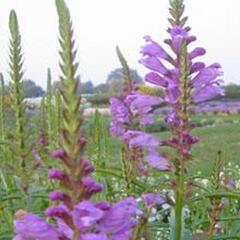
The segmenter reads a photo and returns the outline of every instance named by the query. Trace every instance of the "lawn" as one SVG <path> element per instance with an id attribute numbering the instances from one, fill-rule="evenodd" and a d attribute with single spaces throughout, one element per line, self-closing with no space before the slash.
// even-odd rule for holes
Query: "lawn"
<path id="1" fill-rule="evenodd" d="M 193 154 L 193 158 L 194 160 L 192 164 L 192 171 L 194 172 L 201 171 L 204 175 L 208 176 L 211 172 L 213 164 L 213 162 L 216 157 L 218 151 L 222 151 L 224 160 L 226 163 L 231 162 L 236 164 L 240 164 L 239 147 L 240 149 L 240 124 L 231 124 L 227 125 L 219 125 L 211 127 L 205 127 L 194 129 L 193 134 L 200 137 L 200 142 L 194 147 Z"/>
<path id="2" fill-rule="evenodd" d="M 231 162 L 236 164 L 240 164 L 239 148 L 240 148 L 240 123 L 232 123 L 230 124 L 218 124 L 211 126 L 198 127 L 192 131 L 192 134 L 199 137 L 201 141 L 194 146 L 193 153 L 193 160 L 190 164 L 190 173 L 194 174 L 201 171 L 204 176 L 209 176 L 211 173 L 213 165 L 219 151 L 221 151 L 223 159 L 226 163 Z M 110 142 L 110 146 L 111 158 L 115 165 L 119 161 L 121 144 L 117 139 L 112 138 Z M 169 133 L 165 131 L 157 133 L 156 135 L 163 139 L 168 137 Z"/>

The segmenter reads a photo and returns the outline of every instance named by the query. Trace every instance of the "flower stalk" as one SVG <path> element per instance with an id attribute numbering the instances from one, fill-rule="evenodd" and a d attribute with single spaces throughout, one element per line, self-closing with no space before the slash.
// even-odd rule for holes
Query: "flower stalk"
<path id="1" fill-rule="evenodd" d="M 171 107 L 165 121 L 170 127 L 172 135 L 169 140 L 159 141 L 158 145 L 156 138 L 153 142 L 153 147 L 148 149 L 150 157 L 149 161 L 151 165 L 160 170 L 164 170 L 173 171 L 175 175 L 175 183 L 173 189 L 175 193 L 175 203 L 174 208 L 175 214 L 174 239 L 179 240 L 183 238 L 184 230 L 184 221 L 183 210 L 185 203 L 185 198 L 189 193 L 186 187 L 188 183 L 184 180 L 187 173 L 187 164 L 192 158 L 191 153 L 192 145 L 198 142 L 198 138 L 190 135 L 190 131 L 194 128 L 194 124 L 190 120 L 190 106 L 210 99 L 223 94 L 223 90 L 220 86 L 221 80 L 217 78 L 222 75 L 220 64 L 216 63 L 206 67 L 203 62 L 194 62 L 195 58 L 199 57 L 205 54 L 205 49 L 201 48 L 196 48 L 189 53 L 188 48 L 189 44 L 196 40 L 195 36 L 190 35 L 190 28 L 185 26 L 188 17 L 183 17 L 185 7 L 182 0 L 170 0 L 170 16 L 169 20 L 171 27 L 167 30 L 171 37 L 164 41 L 171 49 L 174 54 L 170 54 L 161 46 L 156 42 L 152 40 L 150 36 L 145 36 L 146 44 L 141 51 L 143 57 L 139 62 L 152 71 L 145 75 L 145 80 L 150 83 L 156 85 L 164 90 L 164 101 Z M 169 147 L 175 149 L 175 155 L 158 152 L 160 146 Z M 150 137 L 144 133 L 138 133 L 143 141 L 149 142 Z M 131 140 L 139 145 L 139 142 L 136 138 Z M 172 67 L 166 67 L 166 61 Z"/>
<path id="2" fill-rule="evenodd" d="M 38 160 L 32 164 L 26 161 L 28 159 L 32 159 L 30 147 L 27 144 L 26 124 L 25 113 L 25 107 L 22 90 L 23 72 L 22 68 L 23 64 L 22 55 L 21 43 L 21 39 L 16 12 L 13 9 L 10 14 L 9 21 L 10 37 L 11 35 L 10 44 L 10 59 L 9 64 L 10 68 L 11 88 L 11 93 L 12 107 L 15 117 L 15 128 L 13 132 L 13 144 L 10 144 L 13 155 L 19 164 L 14 163 L 12 164 L 8 164 L 9 169 L 16 175 L 20 178 L 20 189 L 23 193 L 25 197 L 25 201 L 27 206 L 29 205 L 30 197 L 28 192 L 29 190 L 29 182 L 34 172 L 41 164 Z"/>

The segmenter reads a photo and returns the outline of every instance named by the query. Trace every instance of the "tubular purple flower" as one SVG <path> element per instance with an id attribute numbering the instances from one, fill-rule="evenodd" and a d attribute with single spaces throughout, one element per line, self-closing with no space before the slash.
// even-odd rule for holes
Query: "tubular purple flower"
<path id="1" fill-rule="evenodd" d="M 85 234 L 83 235 L 82 235 L 80 240 L 109 240 L 109 238 L 107 238 L 105 234 Z"/>
<path id="2" fill-rule="evenodd" d="M 52 157 L 57 159 L 61 159 L 64 158 L 65 154 L 63 150 L 61 149 L 56 149 L 52 151 Z"/>
<path id="3" fill-rule="evenodd" d="M 173 126 L 180 126 L 182 125 L 182 121 L 175 111 L 170 111 L 167 115 L 165 119 L 164 118 L 165 123 L 166 123 Z"/>
<path id="4" fill-rule="evenodd" d="M 93 166 L 90 162 L 88 158 L 86 158 L 82 160 L 82 164 L 84 176 L 86 176 L 93 172 L 94 172 L 95 168 Z"/>
<path id="5" fill-rule="evenodd" d="M 168 30 L 168 31 L 170 34 L 172 38 L 172 39 L 177 38 L 186 39 L 188 35 L 188 33 L 187 29 L 185 29 L 179 26 L 176 26 Z"/>
<path id="6" fill-rule="evenodd" d="M 166 199 L 159 194 L 153 193 L 144 193 L 141 197 L 144 203 L 147 207 L 153 207 L 155 206 L 164 204 L 166 201 Z"/>
<path id="7" fill-rule="evenodd" d="M 136 92 L 132 92 L 131 94 L 127 96 L 124 100 L 125 104 L 129 107 L 129 111 L 131 112 L 132 117 L 136 119 L 138 118 L 139 120 L 139 124 L 141 125 L 145 125 L 152 124 L 154 120 L 153 109 L 154 107 L 158 106 L 163 102 L 162 98 L 153 96 L 148 96 Z"/>
<path id="8" fill-rule="evenodd" d="M 145 81 L 153 84 L 158 86 L 166 88 L 168 85 L 169 79 L 167 79 L 163 77 L 162 77 L 158 74 L 155 72 L 151 72 L 145 75 Z"/>
<path id="9" fill-rule="evenodd" d="M 196 48 L 191 52 L 189 54 L 189 59 L 191 60 L 197 57 L 202 56 L 206 54 L 206 50 L 203 48 Z"/>
<path id="10" fill-rule="evenodd" d="M 52 168 L 54 169 L 50 169 L 48 172 L 48 178 L 51 179 L 61 180 L 65 180 L 67 176 L 66 175 L 64 172 L 64 171 L 58 169 Z"/>
<path id="11" fill-rule="evenodd" d="M 205 64 L 202 62 L 198 62 L 194 63 L 192 66 L 191 64 L 190 70 L 190 74 L 192 74 L 198 72 L 199 72 L 205 68 Z"/>
<path id="12" fill-rule="evenodd" d="M 197 40 L 196 36 L 189 36 L 186 41 L 187 45 L 188 45 L 193 42 Z"/>
<path id="13" fill-rule="evenodd" d="M 155 168 L 162 171 L 171 171 L 172 169 L 172 168 L 169 162 L 165 157 L 161 156 L 159 152 L 154 148 L 149 148 L 146 157 L 147 161 L 151 167 Z"/>
<path id="14" fill-rule="evenodd" d="M 226 186 L 230 188 L 234 188 L 236 184 L 235 183 L 233 180 L 228 180 L 226 184 Z"/>
<path id="15" fill-rule="evenodd" d="M 121 235 L 129 232 L 129 230 L 133 229 L 134 226 L 136 226 L 137 222 L 135 219 L 137 215 L 138 211 L 137 207 L 137 203 L 135 199 L 130 197 L 130 198 L 125 199 L 113 205 L 110 210 L 106 213 L 101 221 L 100 220 L 99 226 L 99 230 L 104 233 L 113 235 Z M 115 238 L 118 239 L 120 238 Z"/>
<path id="16" fill-rule="evenodd" d="M 168 103 L 172 104 L 176 104 L 181 94 L 179 88 L 179 86 L 177 85 L 169 85 L 167 89 L 166 90 L 166 94 L 165 99 Z"/>
<path id="17" fill-rule="evenodd" d="M 71 212 L 67 206 L 62 204 L 63 205 L 61 205 L 54 207 L 48 207 L 50 208 L 46 209 L 45 214 L 46 216 L 51 217 L 64 219 L 68 219 L 71 218 Z"/>
<path id="18" fill-rule="evenodd" d="M 111 206 L 108 202 L 104 201 L 100 201 L 96 203 L 95 203 L 94 207 L 95 205 L 95 207 L 104 211 L 106 211 L 110 209 L 111 207 Z"/>
<path id="19" fill-rule="evenodd" d="M 130 107 L 133 112 L 136 111 L 140 114 L 139 115 L 149 112 L 150 109 L 151 111 L 152 106 L 158 105 L 162 103 L 164 101 L 159 97 L 151 96 L 147 96 L 143 94 L 135 93 L 132 94 L 127 96 L 125 100 L 125 102 L 130 104 Z"/>
<path id="20" fill-rule="evenodd" d="M 197 143 L 199 140 L 199 138 L 195 136 L 191 136 L 187 131 L 183 131 L 182 130 L 181 135 L 183 138 L 183 143 L 189 145 Z"/>
<path id="21" fill-rule="evenodd" d="M 117 119 L 118 122 L 123 123 L 128 123 L 130 120 L 130 116 L 129 112 L 127 108 L 124 104 L 123 102 L 116 98 L 112 98 L 110 99 L 111 109 L 110 108 L 112 115 L 115 118 L 113 119 Z"/>
<path id="22" fill-rule="evenodd" d="M 48 141 L 47 137 L 43 134 L 41 134 L 39 138 L 38 143 L 40 147 L 44 147 L 48 146 Z"/>
<path id="23" fill-rule="evenodd" d="M 199 88 L 205 85 L 213 83 L 213 84 L 218 82 L 217 78 L 223 75 L 219 68 L 214 65 L 212 65 L 207 67 L 203 69 L 202 69 L 196 77 L 192 79 L 191 83 L 194 88 Z"/>
<path id="24" fill-rule="evenodd" d="M 144 46 L 142 48 L 141 52 L 143 55 L 154 56 L 167 60 L 171 59 L 170 55 L 156 42 L 152 40 L 150 36 L 145 36 L 144 38 L 147 44 Z"/>
<path id="25" fill-rule="evenodd" d="M 162 74 L 167 74 L 168 72 L 167 68 L 166 68 L 158 58 L 153 56 L 147 56 L 145 57 L 140 60 L 139 59 L 139 63 L 143 64 L 145 67 L 153 71 L 155 71 Z"/>
<path id="26" fill-rule="evenodd" d="M 205 86 L 194 93 L 193 97 L 193 101 L 194 103 L 198 103 L 206 101 L 211 99 L 215 97 L 220 95 L 224 95 L 224 90 L 219 86 L 215 85 L 207 85 Z"/>
<path id="27" fill-rule="evenodd" d="M 176 26 L 171 29 L 169 29 L 170 34 L 172 39 L 171 41 L 171 45 L 172 49 L 176 52 L 175 53 L 179 54 L 180 52 L 180 47 L 182 42 L 187 40 L 188 36 L 188 32 L 184 28 L 177 26 Z"/>
<path id="28" fill-rule="evenodd" d="M 58 191 L 54 191 L 49 194 L 49 199 L 52 201 L 61 201 L 65 202 L 65 201 L 69 200 L 69 196 L 62 192 Z"/>
<path id="29" fill-rule="evenodd" d="M 79 229 L 80 230 L 85 232 L 86 231 L 91 227 L 95 225 L 99 220 L 103 218 L 104 214 L 105 214 L 104 211 L 98 208 L 93 204 L 89 201 L 83 201 L 78 204 L 75 207 L 73 211 L 73 221 L 74 223 Z"/>
<path id="30" fill-rule="evenodd" d="M 96 182 L 93 178 L 89 176 L 86 176 L 82 178 L 81 183 L 85 191 L 85 199 L 89 198 L 94 194 L 102 191 L 103 187 L 101 184 L 96 183 Z"/>
<path id="31" fill-rule="evenodd" d="M 67 239 L 65 240 L 69 240 L 73 239 L 74 232 L 73 231 L 67 224 L 63 219 L 56 217 L 58 218 L 55 218 L 58 229 L 58 232 L 62 235 L 60 236 L 65 236 L 61 238 L 63 238 L 63 240 Z"/>
<path id="32" fill-rule="evenodd" d="M 51 239 L 52 240 L 59 240 L 59 234 L 56 228 L 55 227 L 39 217 L 33 214 L 32 214 L 21 210 L 16 213 L 16 220 L 14 221 L 14 225 L 16 233 L 15 239 L 22 239 L 26 240 L 30 239 L 47 240 Z"/>
<path id="33" fill-rule="evenodd" d="M 128 141 L 130 145 L 135 145 L 141 147 L 149 147 L 149 146 L 153 147 L 157 147 L 161 145 L 161 141 L 159 141 L 159 139 L 151 135 L 141 131 L 137 131 L 129 130 L 129 132 L 128 130 L 124 136 L 124 139 Z"/>

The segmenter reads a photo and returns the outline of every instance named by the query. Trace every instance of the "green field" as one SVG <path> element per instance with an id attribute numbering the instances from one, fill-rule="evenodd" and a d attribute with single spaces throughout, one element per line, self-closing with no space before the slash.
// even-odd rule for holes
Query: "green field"
<path id="1" fill-rule="evenodd" d="M 231 162 L 240 165 L 240 123 L 235 123 L 223 124 L 222 123 L 209 126 L 199 127 L 193 130 L 192 134 L 199 137 L 200 141 L 194 146 L 193 151 L 193 160 L 190 164 L 190 173 L 194 174 L 201 171 L 204 176 L 209 176 L 211 173 L 214 161 L 216 158 L 218 152 L 222 150 L 222 155 L 223 159 L 226 163 Z M 116 139 L 112 139 L 110 143 L 112 148 L 110 148 L 113 162 L 115 165 L 119 160 L 120 147 L 121 143 Z M 170 133 L 166 132 L 161 132 L 155 134 L 163 139 L 168 137 Z M 230 116 L 227 118 L 237 120 L 236 116 Z M 198 117 L 198 120 L 203 120 L 203 117 Z M 219 123 L 221 119 L 218 117 Z"/>
<path id="2" fill-rule="evenodd" d="M 192 165 L 192 171 L 196 172 L 201 170 L 204 175 L 209 175 L 213 166 L 213 162 L 216 157 L 218 151 L 222 151 L 225 162 L 231 162 L 236 164 L 240 164 L 240 124 L 230 124 L 228 125 L 219 125 L 212 127 L 208 127 L 198 128 L 193 131 L 194 134 L 200 138 L 200 142 L 194 147 L 193 153 L 193 157 L 194 161 Z"/>

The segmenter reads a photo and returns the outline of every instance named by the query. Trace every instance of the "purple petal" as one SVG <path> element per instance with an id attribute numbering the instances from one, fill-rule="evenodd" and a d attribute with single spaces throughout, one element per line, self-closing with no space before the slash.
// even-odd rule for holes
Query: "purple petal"
<path id="1" fill-rule="evenodd" d="M 161 205 L 166 202 L 165 198 L 158 194 L 154 193 L 146 193 L 142 195 L 142 198 L 144 202 L 147 207 L 152 207 L 157 205 Z"/>
<path id="2" fill-rule="evenodd" d="M 30 239 L 47 240 L 51 239 L 52 240 L 56 240 L 60 239 L 58 237 L 59 235 L 57 231 L 54 227 L 54 226 L 50 224 L 36 215 L 30 213 L 26 213 L 26 214 L 21 216 L 21 218 L 15 220 L 14 222 L 15 230 L 17 234 L 16 239 Z"/>
<path id="3" fill-rule="evenodd" d="M 197 62 L 195 63 L 191 66 L 190 74 L 191 73 L 192 74 L 196 72 L 198 72 L 204 69 L 205 68 L 205 64 L 201 62 Z"/>
<path id="4" fill-rule="evenodd" d="M 194 93 L 193 97 L 193 101 L 194 103 L 198 103 L 206 101 L 211 99 L 219 95 L 224 95 L 224 91 L 220 86 L 214 85 L 206 85 L 206 86 L 202 88 L 196 92 Z"/>
<path id="5" fill-rule="evenodd" d="M 152 56 L 148 56 L 144 58 L 143 58 L 138 62 L 142 64 L 147 68 L 150 69 L 150 70 L 158 72 L 162 74 L 167 74 L 168 70 L 167 69 L 157 57 Z"/>
<path id="6" fill-rule="evenodd" d="M 210 65 L 212 66 L 209 66 L 200 71 L 199 73 L 191 82 L 194 87 L 201 87 L 203 85 L 209 84 L 211 82 L 215 80 L 216 80 L 216 78 L 222 75 L 222 72 L 218 69 L 220 68 L 215 67 L 215 65 Z"/>
<path id="7" fill-rule="evenodd" d="M 99 221 L 104 215 L 104 212 L 100 209 L 95 207 L 94 204 L 89 201 L 82 201 L 76 205 L 73 211 L 73 220 L 75 225 L 82 231 L 89 228 L 94 226 L 98 220 Z"/>
<path id="8" fill-rule="evenodd" d="M 170 164 L 169 164 L 167 159 L 161 156 L 154 148 L 150 148 L 146 156 L 146 158 L 150 166 L 159 170 L 167 171 L 171 170 L 171 168 Z"/>
<path id="9" fill-rule="evenodd" d="M 191 60 L 195 58 L 206 54 L 206 50 L 203 48 L 196 48 L 190 53 L 189 54 L 189 59 Z"/>
<path id="10" fill-rule="evenodd" d="M 125 139 L 128 139 L 130 145 L 136 145 L 140 147 L 150 147 L 148 146 L 156 147 L 161 145 L 161 143 L 158 138 L 155 137 L 149 134 L 145 133 L 141 131 L 127 131 L 125 135 Z"/>
<path id="11" fill-rule="evenodd" d="M 152 40 L 149 36 L 145 36 L 145 39 L 147 43 L 146 45 L 142 47 L 141 53 L 144 55 L 153 56 L 158 57 L 164 59 L 169 59 L 170 57 L 166 51 L 156 42 Z"/>
<path id="12" fill-rule="evenodd" d="M 164 78 L 160 76 L 156 73 L 155 72 L 151 72 L 147 74 L 146 73 L 145 80 L 146 81 L 150 83 L 154 84 L 158 86 L 165 87 L 163 88 L 167 87 L 168 83 L 168 81 Z"/>

